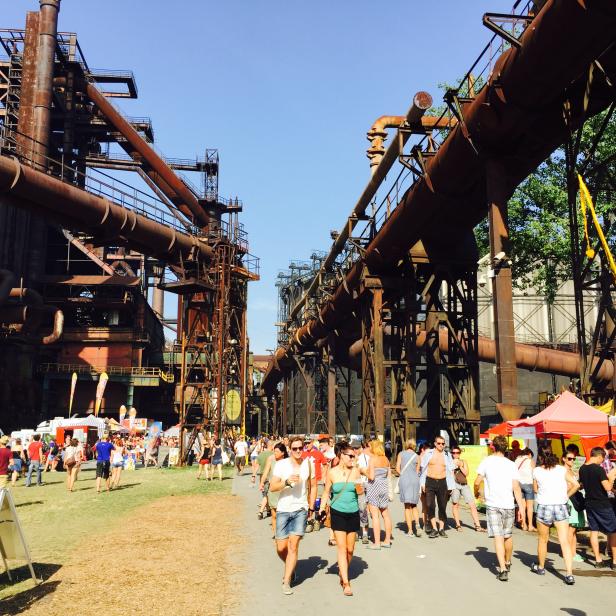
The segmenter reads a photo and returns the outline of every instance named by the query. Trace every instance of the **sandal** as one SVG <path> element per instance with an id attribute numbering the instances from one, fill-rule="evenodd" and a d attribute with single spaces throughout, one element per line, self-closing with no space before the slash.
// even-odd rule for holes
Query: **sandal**
<path id="1" fill-rule="evenodd" d="M 343 592 L 344 596 L 353 596 L 353 592 L 352 590 L 349 582 L 345 582 L 343 586 Z"/>
<path id="2" fill-rule="evenodd" d="M 484 533 L 487 531 L 480 525 L 475 525 L 475 531 L 480 533 Z"/>
<path id="3" fill-rule="evenodd" d="M 459 532 L 463 532 L 461 531 L 463 530 L 461 525 L 459 524 L 458 523 L 455 527 L 455 530 Z"/>
<path id="4" fill-rule="evenodd" d="M 328 546 L 332 547 L 337 545 L 336 541 L 331 539 L 329 540 L 328 541 Z"/>

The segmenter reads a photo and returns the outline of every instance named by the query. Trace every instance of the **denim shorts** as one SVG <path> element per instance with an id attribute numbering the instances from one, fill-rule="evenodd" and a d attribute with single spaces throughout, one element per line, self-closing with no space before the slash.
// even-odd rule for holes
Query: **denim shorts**
<path id="1" fill-rule="evenodd" d="M 537 505 L 536 519 L 544 525 L 549 526 L 556 522 L 569 521 L 569 512 L 566 504 L 558 504 L 556 505 Z"/>
<path id="2" fill-rule="evenodd" d="M 534 492 L 533 485 L 532 483 L 529 484 L 521 483 L 520 486 L 522 494 L 524 500 L 534 500 L 535 496 Z"/>
<path id="3" fill-rule="evenodd" d="M 278 540 L 282 540 L 287 538 L 291 535 L 303 537 L 305 531 L 308 511 L 304 509 L 291 512 L 283 512 L 277 511 L 276 518 L 276 527 L 275 538 Z"/>

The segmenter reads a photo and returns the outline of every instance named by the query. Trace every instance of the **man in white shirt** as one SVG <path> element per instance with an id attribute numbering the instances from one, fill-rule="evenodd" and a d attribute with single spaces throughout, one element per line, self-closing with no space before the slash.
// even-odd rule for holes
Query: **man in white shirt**
<path id="1" fill-rule="evenodd" d="M 246 458 L 248 447 L 248 445 L 243 436 L 234 444 L 236 471 L 238 475 L 242 474 L 244 466 L 246 462 Z"/>
<path id="2" fill-rule="evenodd" d="M 278 461 L 274 468 L 269 490 L 273 492 L 280 492 L 276 514 L 276 548 L 279 557 L 285 564 L 282 589 L 284 594 L 292 595 L 291 582 L 297 564 L 299 543 L 305 532 L 308 511 L 314 511 L 314 504 L 317 492 L 317 485 L 315 476 L 309 459 L 302 460 L 303 442 L 302 437 L 291 437 L 289 441 L 290 457 Z"/>
<path id="3" fill-rule="evenodd" d="M 330 463 L 336 457 L 333 445 L 330 444 L 330 437 L 324 434 L 319 440 L 319 448 L 321 452 Z"/>
<path id="4" fill-rule="evenodd" d="M 479 487 L 484 481 L 484 491 L 488 533 L 494 540 L 494 544 L 499 566 L 497 577 L 500 581 L 507 581 L 511 563 L 511 558 L 513 547 L 512 533 L 515 515 L 515 507 L 514 496 L 520 510 L 524 507 L 517 468 L 515 464 L 505 456 L 508 448 L 507 439 L 503 436 L 496 436 L 493 441 L 494 453 L 483 460 L 477 470 L 477 476 L 474 486 L 475 496 L 479 498 Z"/>

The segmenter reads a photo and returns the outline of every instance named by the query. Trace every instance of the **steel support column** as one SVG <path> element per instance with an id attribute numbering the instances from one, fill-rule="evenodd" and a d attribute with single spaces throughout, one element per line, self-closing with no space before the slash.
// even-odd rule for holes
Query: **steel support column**
<path id="1" fill-rule="evenodd" d="M 511 187 L 503 167 L 498 162 L 488 161 L 486 165 L 486 186 L 489 215 L 490 254 L 492 262 L 492 285 L 496 348 L 496 371 L 498 394 L 497 408 L 504 419 L 518 419 L 521 415 L 523 408 L 518 405 L 518 392 L 513 311 L 513 299 L 511 269 L 509 252 L 510 248 L 507 208 Z"/>

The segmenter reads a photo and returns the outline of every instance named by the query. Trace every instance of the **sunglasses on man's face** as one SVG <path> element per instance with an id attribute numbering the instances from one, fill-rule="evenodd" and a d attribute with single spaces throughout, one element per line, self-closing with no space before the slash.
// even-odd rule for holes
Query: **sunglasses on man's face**
<path id="1" fill-rule="evenodd" d="M 291 450 L 294 451 L 302 451 L 303 449 L 303 447 L 299 446 L 301 447 L 291 447 Z"/>
<path id="2" fill-rule="evenodd" d="M 462 452 L 458 451 L 452 451 L 452 454 L 454 455 L 458 455 Z"/>
<path id="3" fill-rule="evenodd" d="M 445 442 L 436 442 L 435 445 L 440 446 L 444 446 L 445 444 Z"/>
<path id="4" fill-rule="evenodd" d="M 343 456 L 344 455 L 352 459 L 354 459 L 356 457 L 355 454 L 343 452 Z"/>

